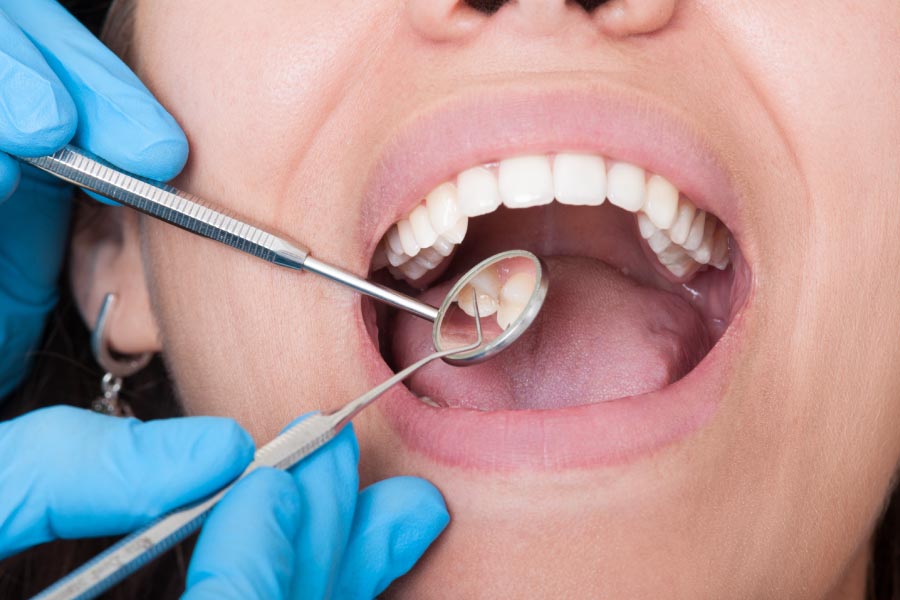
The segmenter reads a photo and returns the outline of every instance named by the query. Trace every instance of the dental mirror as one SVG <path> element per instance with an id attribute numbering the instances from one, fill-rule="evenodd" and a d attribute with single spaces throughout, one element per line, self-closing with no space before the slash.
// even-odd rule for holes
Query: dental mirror
<path id="1" fill-rule="evenodd" d="M 546 266 L 540 258 L 530 252 L 522 250 L 510 250 L 490 257 L 469 270 L 450 290 L 439 308 L 433 329 L 433 343 L 436 351 L 449 350 L 456 346 L 461 348 L 471 344 L 476 305 L 481 319 L 483 342 L 478 347 L 447 356 L 443 360 L 454 365 L 462 366 L 480 363 L 493 357 L 516 341 L 532 323 L 543 305 L 549 284 Z"/>

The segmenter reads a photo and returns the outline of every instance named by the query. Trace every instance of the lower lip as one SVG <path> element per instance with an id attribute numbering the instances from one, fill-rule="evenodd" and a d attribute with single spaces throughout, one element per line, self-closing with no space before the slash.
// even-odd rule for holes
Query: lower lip
<path id="1" fill-rule="evenodd" d="M 728 330 L 698 366 L 685 377 L 661 390 L 644 395 L 556 410 L 484 411 L 435 408 L 424 404 L 404 387 L 398 386 L 379 401 L 379 407 L 388 424 L 409 450 L 443 465 L 477 471 L 551 470 L 582 469 L 627 464 L 686 438 L 710 420 L 723 396 L 734 357 L 737 353 L 743 315 L 737 315 Z M 392 373 L 373 344 L 366 344 L 373 380 L 385 380 Z"/>

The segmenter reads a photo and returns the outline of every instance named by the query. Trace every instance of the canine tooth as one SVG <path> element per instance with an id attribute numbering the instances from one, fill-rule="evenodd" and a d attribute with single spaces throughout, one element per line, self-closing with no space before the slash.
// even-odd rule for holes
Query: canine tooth
<path id="1" fill-rule="evenodd" d="M 433 228 L 439 236 L 451 228 L 456 224 L 462 215 L 459 209 L 457 191 L 453 183 L 444 183 L 432 190 L 426 197 L 426 205 L 430 222 Z"/>
<path id="2" fill-rule="evenodd" d="M 399 255 L 404 254 L 403 247 L 401 242 L 397 225 L 395 223 L 389 230 L 387 234 L 388 247 L 396 254 Z"/>
<path id="3" fill-rule="evenodd" d="M 450 255 L 453 251 L 455 247 L 455 244 L 447 240 L 443 236 L 439 236 L 435 242 L 432 246 L 433 249 L 442 256 L 446 257 Z"/>
<path id="4" fill-rule="evenodd" d="M 489 295 L 477 292 L 471 285 L 466 285 L 460 292 L 457 298 L 457 303 L 462 310 L 468 315 L 474 317 L 475 313 L 475 298 L 477 293 L 478 310 L 480 317 L 485 317 L 494 314 L 498 309 L 498 303 L 497 298 Z"/>
<path id="5" fill-rule="evenodd" d="M 464 171 L 459 174 L 457 180 L 457 186 L 459 209 L 461 213 L 469 217 L 474 217 L 490 213 L 497 209 L 501 203 L 500 193 L 497 178 L 491 171 L 483 167 L 476 167 Z"/>
<path id="6" fill-rule="evenodd" d="M 458 220 L 456 224 L 441 235 L 442 238 L 447 241 L 454 244 L 460 244 L 464 238 L 467 230 L 468 218 L 464 216 Z"/>
<path id="7" fill-rule="evenodd" d="M 692 223 L 687 237 L 684 243 L 680 244 L 680 245 L 690 252 L 697 249 L 702 241 L 705 228 L 706 212 L 702 210 L 697 210 Z"/>
<path id="8" fill-rule="evenodd" d="M 701 242 L 697 249 L 688 252 L 693 259 L 699 263 L 704 264 L 708 264 L 710 260 L 712 252 L 713 238 L 716 228 L 716 220 L 713 218 L 708 218 L 705 224 L 703 237 Z"/>
<path id="9" fill-rule="evenodd" d="M 498 325 L 505 330 L 519 317 L 525 308 L 526 304 L 506 303 L 501 303 L 497 310 L 496 317 Z"/>
<path id="10" fill-rule="evenodd" d="M 647 238 L 647 242 L 651 249 L 658 255 L 669 247 L 672 243 L 666 234 L 662 230 L 657 230 L 654 234 Z"/>
<path id="11" fill-rule="evenodd" d="M 681 198 L 679 202 L 677 214 L 674 224 L 669 229 L 669 235 L 671 240 L 676 244 L 683 245 L 687 239 L 696 210 L 695 206 L 691 202 L 685 198 Z"/>
<path id="12" fill-rule="evenodd" d="M 549 159 L 542 155 L 530 155 L 502 160 L 499 167 L 499 189 L 503 204 L 511 208 L 523 208 L 551 203 L 554 197 L 553 180 Z"/>
<path id="13" fill-rule="evenodd" d="M 560 153 L 555 156 L 553 164 L 553 176 L 555 199 L 562 203 L 572 205 L 584 205 L 597 206 L 602 204 L 606 196 L 606 170 L 603 158 L 593 155 L 586 154 Z"/>
<path id="14" fill-rule="evenodd" d="M 669 229 L 674 222 L 677 214 L 679 192 L 669 181 L 658 175 L 653 175 L 647 180 L 645 201 L 643 209 L 655 226 L 661 229 Z"/>
<path id="15" fill-rule="evenodd" d="M 409 219 L 417 245 L 421 248 L 425 248 L 429 247 L 436 241 L 438 234 L 431 225 L 428 210 L 424 204 L 421 204 L 409 214 Z"/>
<path id="16" fill-rule="evenodd" d="M 638 226 L 641 237 L 646 240 L 659 231 L 656 227 L 643 212 L 639 212 L 637 215 Z"/>
<path id="17" fill-rule="evenodd" d="M 535 287 L 535 279 L 533 275 L 528 273 L 518 273 L 509 277 L 502 287 L 499 295 L 501 306 L 505 304 L 520 304 L 524 306 L 530 299 Z"/>
<path id="18" fill-rule="evenodd" d="M 411 223 L 408 219 L 403 219 L 397 223 L 398 232 L 401 244 L 404 253 L 413 258 L 419 252 L 420 248 L 416 242 Z"/>
<path id="19" fill-rule="evenodd" d="M 645 174 L 643 169 L 632 164 L 619 162 L 612 165 L 609 169 L 607 177 L 607 195 L 611 203 L 630 212 L 637 212 L 643 206 L 645 193 Z"/>
<path id="20" fill-rule="evenodd" d="M 389 263 L 394 267 L 398 267 L 404 264 L 410 260 L 410 257 L 403 253 L 395 253 L 392 248 L 386 245 L 385 249 L 385 253 Z"/>

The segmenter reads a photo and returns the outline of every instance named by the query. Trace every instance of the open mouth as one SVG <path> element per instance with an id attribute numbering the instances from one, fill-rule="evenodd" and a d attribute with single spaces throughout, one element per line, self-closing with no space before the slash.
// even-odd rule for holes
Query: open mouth
<path id="1" fill-rule="evenodd" d="M 389 427 L 412 454 L 449 467 L 489 471 L 583 468 L 621 464 L 678 441 L 708 422 L 726 394 L 742 348 L 755 279 L 750 270 L 758 249 L 745 209 L 749 191 L 727 160 L 737 140 L 708 134 L 716 129 L 675 108 L 677 103 L 616 85 L 562 83 L 553 78 L 534 82 L 473 88 L 410 120 L 384 148 L 368 187 L 363 233 L 370 241 L 372 277 L 437 306 L 460 275 L 483 258 L 510 249 L 529 250 L 546 260 L 550 282 L 547 299 L 535 322 L 511 347 L 485 363 L 461 368 L 435 362 L 386 395 L 378 406 Z M 361 321 L 376 344 L 362 346 L 373 382 L 431 352 L 431 323 L 364 302 Z M 511 311 L 503 306 L 516 296 L 501 283 L 488 281 L 478 290 L 479 306 L 490 305 L 492 325 L 502 327 Z"/>
<path id="2" fill-rule="evenodd" d="M 438 185 L 408 213 L 390 227 L 375 251 L 371 270 L 424 301 L 437 306 L 457 277 L 481 260 L 502 250 L 525 249 L 541 256 L 549 264 L 550 290 L 541 315 L 523 339 L 493 360 L 463 369 L 436 362 L 417 373 L 408 383 L 409 390 L 432 407 L 486 411 L 556 409 L 603 402 L 655 392 L 677 382 L 694 369 L 720 339 L 747 297 L 748 268 L 728 227 L 714 213 L 700 209 L 664 177 L 633 164 L 590 153 L 556 152 L 503 158 L 466 169 Z M 430 324 L 409 315 L 379 312 L 380 350 L 387 363 L 397 369 L 430 352 Z M 483 315 L 504 328 L 515 309 L 515 290 L 489 279 L 473 283 Z"/>

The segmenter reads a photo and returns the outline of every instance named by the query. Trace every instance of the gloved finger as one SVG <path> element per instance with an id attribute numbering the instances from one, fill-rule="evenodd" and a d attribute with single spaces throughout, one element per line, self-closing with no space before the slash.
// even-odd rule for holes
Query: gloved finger
<path id="1" fill-rule="evenodd" d="M 8 199 L 9 199 L 19 184 L 21 177 L 21 170 L 17 162 L 7 155 L 0 153 L 0 205 Z"/>
<path id="2" fill-rule="evenodd" d="M 300 493 L 289 473 L 267 468 L 256 470 L 230 490 L 209 516 L 196 545 L 187 575 L 187 590 L 182 600 L 209 600 L 245 599 L 276 600 L 288 597 L 295 564 L 295 538 L 300 526 Z"/>
<path id="3" fill-rule="evenodd" d="M 2 10 L 7 3 L 0 3 L 0 151 L 29 156 L 36 156 L 51 153 L 71 139 L 76 130 L 77 122 L 76 106 L 67 90 L 42 55 L 15 23 Z M 18 2 L 27 6 L 31 2 Z"/>
<path id="4" fill-rule="evenodd" d="M 61 6 L 55 0 L 0 0 L 0 6 L 28 35 L 68 91 L 77 109 L 78 127 L 75 139 L 77 144 L 128 171 L 157 180 L 169 180 L 179 173 L 187 159 L 188 145 L 184 134 L 174 119 L 155 99 L 128 67 Z"/>
<path id="5" fill-rule="evenodd" d="M 254 447 L 250 436 L 231 419 L 195 417 L 148 422 L 110 417 L 75 408 L 59 406 L 40 410 L 0 424 L 0 528 L 0 557 L 13 554 L 27 547 L 55 538 L 78 538 L 126 533 L 174 508 L 212 493 L 240 474 L 253 457 Z"/>
<path id="6" fill-rule="evenodd" d="M 371 485 L 359 494 L 351 534 L 334 590 L 335 598 L 373 598 L 382 593 L 392 581 L 408 572 L 449 523 L 449 514 L 440 492 L 430 482 L 414 477 L 395 477 Z"/>
<path id="7" fill-rule="evenodd" d="M 331 590 L 350 532 L 358 491 L 358 468 L 359 449 L 352 425 L 348 425 L 337 437 L 291 470 L 301 494 L 301 525 L 297 540 L 297 574 L 294 580 L 294 597 L 315 599 L 332 597 Z"/>
<path id="8" fill-rule="evenodd" d="M 25 178 L 20 185 L 20 193 L 0 206 L 0 347 L 4 353 L 0 364 L 0 399 L 10 392 L 19 382 L 26 372 L 34 346 L 40 338 L 46 315 L 52 310 L 57 298 L 57 282 L 63 259 L 71 204 L 67 198 L 71 193 L 71 188 L 64 189 L 44 179 Z M 11 159 L 0 154 L 0 180 Z"/>

